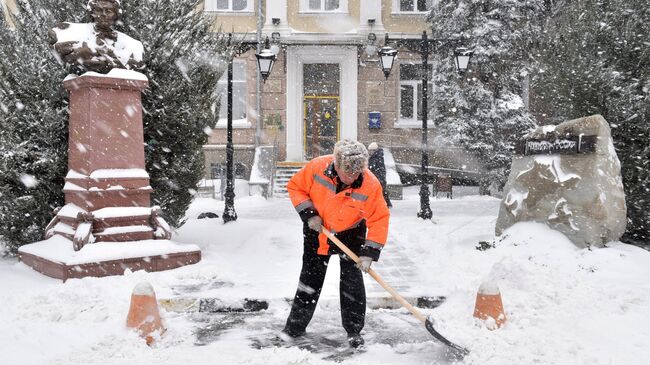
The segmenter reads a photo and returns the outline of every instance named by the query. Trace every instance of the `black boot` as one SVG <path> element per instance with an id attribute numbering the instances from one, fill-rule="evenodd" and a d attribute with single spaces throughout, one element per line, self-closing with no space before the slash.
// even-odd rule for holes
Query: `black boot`
<path id="1" fill-rule="evenodd" d="M 293 330 L 287 326 L 281 331 L 285 334 L 292 338 L 294 338 L 302 336 L 305 334 L 305 331 L 299 331 Z"/>
<path id="2" fill-rule="evenodd" d="M 355 348 L 359 348 L 365 344 L 365 342 L 363 338 L 360 334 L 356 333 L 349 333 L 348 336 L 348 341 L 351 347 Z"/>

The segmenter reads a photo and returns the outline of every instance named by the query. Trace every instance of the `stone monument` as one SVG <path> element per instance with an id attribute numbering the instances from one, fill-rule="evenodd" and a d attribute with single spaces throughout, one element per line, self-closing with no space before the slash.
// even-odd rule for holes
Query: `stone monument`
<path id="1" fill-rule="evenodd" d="M 69 120 L 68 171 L 64 188 L 66 206 L 56 211 L 56 215 L 46 229 L 45 240 L 20 247 L 19 254 L 21 261 L 46 275 L 64 280 L 89 276 L 120 275 L 127 269 L 135 270 L 160 271 L 198 262 L 201 258 L 200 249 L 195 245 L 181 245 L 171 241 L 171 228 L 159 214 L 159 208 L 150 206 L 151 188 L 145 166 L 141 92 L 149 85 L 146 76 L 133 70 L 142 68 L 143 46 L 138 41 L 112 29 L 121 12 L 119 0 L 89 0 L 88 9 L 94 22 L 85 24 L 63 23 L 56 26 L 49 34 L 54 49 L 73 71 L 82 75 L 70 75 L 63 82 L 63 86 L 70 94 Z"/>
<path id="2" fill-rule="evenodd" d="M 519 221 L 531 221 L 543 223 L 564 234 L 578 247 L 596 246 L 601 247 L 608 242 L 620 239 L 626 228 L 626 206 L 619 161 L 614 148 L 609 126 L 602 116 L 594 115 L 551 126 L 539 127 L 518 144 L 508 181 L 505 187 L 495 231 L 498 236 L 506 229 Z"/>

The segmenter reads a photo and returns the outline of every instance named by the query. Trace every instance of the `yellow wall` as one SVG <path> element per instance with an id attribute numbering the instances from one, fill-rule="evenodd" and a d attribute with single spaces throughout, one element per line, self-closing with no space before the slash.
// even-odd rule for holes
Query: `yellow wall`
<path id="1" fill-rule="evenodd" d="M 287 0 L 289 26 L 297 31 L 315 33 L 345 33 L 359 28 L 360 6 L 360 0 L 348 0 L 348 12 L 344 14 L 331 14 L 323 13 L 309 14 L 299 13 L 299 0 Z M 392 0 L 377 0 L 382 2 L 382 21 L 386 30 L 390 32 L 398 32 L 418 34 L 430 28 L 426 20 L 426 15 L 408 15 L 394 14 L 392 8 Z M 257 0 L 253 0 L 252 12 L 239 15 L 234 15 L 227 13 L 210 12 L 215 18 L 215 29 L 221 27 L 223 32 L 250 33 L 255 33 L 257 25 Z M 16 12 L 15 0 L 0 0 L 4 5 L 5 11 Z M 265 1 L 272 6 L 273 0 Z"/>
<path id="2" fill-rule="evenodd" d="M 300 13 L 300 0 L 287 0 L 287 18 L 289 27 L 298 32 L 317 33 L 347 33 L 359 28 L 360 24 L 360 0 L 348 0 L 348 13 Z M 419 34 L 424 30 L 429 30 L 430 26 L 426 20 L 427 14 L 395 14 L 392 8 L 393 0 L 375 0 L 382 1 L 382 21 L 385 28 L 388 32 Z M 249 33 L 255 33 L 257 25 L 257 0 L 253 0 L 253 12 L 237 15 L 215 12 L 207 13 L 215 16 L 215 29 L 221 28 L 222 32 Z M 266 0 L 265 3 L 272 7 L 273 0 Z"/>
<path id="3" fill-rule="evenodd" d="M 348 0 L 348 9 L 347 13 L 300 13 L 300 0 L 287 0 L 288 14 L 288 22 L 290 27 L 298 31 L 314 33 L 345 33 L 359 28 L 360 8 L 360 0 Z"/>
<path id="4" fill-rule="evenodd" d="M 215 30 L 221 28 L 222 32 L 247 33 L 252 34 L 256 32 L 257 26 L 257 16 L 258 0 L 253 0 L 252 11 L 241 14 L 234 14 L 226 12 L 208 12 L 207 14 L 214 16 L 215 20 L 214 26 Z M 203 9 L 203 3 L 199 6 Z"/>
<path id="5" fill-rule="evenodd" d="M 412 14 L 394 14 L 392 7 L 393 0 L 382 0 L 382 22 L 387 32 L 397 32 L 418 34 L 425 30 L 431 30 L 426 19 L 428 15 Z"/>
<path id="6" fill-rule="evenodd" d="M 256 31 L 257 23 L 255 14 L 249 15 L 224 15 L 224 13 L 217 13 L 215 16 L 215 25 L 214 23 L 215 30 L 221 28 L 221 31 L 226 33 L 230 32 L 239 33 L 245 33 L 254 34 Z"/>

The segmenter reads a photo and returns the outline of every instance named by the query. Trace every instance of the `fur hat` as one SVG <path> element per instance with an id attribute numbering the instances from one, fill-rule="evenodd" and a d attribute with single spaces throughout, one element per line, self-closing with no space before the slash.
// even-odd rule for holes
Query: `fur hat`
<path id="1" fill-rule="evenodd" d="M 375 142 L 371 142 L 368 146 L 368 151 L 373 151 L 378 149 L 378 144 Z"/>
<path id="2" fill-rule="evenodd" d="M 341 169 L 347 173 L 352 174 L 361 173 L 368 166 L 368 152 L 365 146 L 360 142 L 347 139 L 344 139 L 337 142 L 334 148 L 334 154 L 335 166 L 340 169 Z"/>

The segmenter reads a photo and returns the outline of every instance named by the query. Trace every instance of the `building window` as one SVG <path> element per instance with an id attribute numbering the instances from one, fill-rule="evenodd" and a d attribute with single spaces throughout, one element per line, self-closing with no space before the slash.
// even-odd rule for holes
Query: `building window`
<path id="1" fill-rule="evenodd" d="M 347 12 L 347 0 L 301 0 L 300 8 L 301 12 Z"/>
<path id="2" fill-rule="evenodd" d="M 251 126 L 247 119 L 247 94 L 246 64 L 245 60 L 233 60 L 233 77 L 232 81 L 233 91 L 233 127 L 238 128 L 247 128 Z M 220 101 L 219 118 L 216 128 L 226 128 L 227 124 L 227 69 L 222 75 L 218 82 L 216 91 Z"/>
<path id="3" fill-rule="evenodd" d="M 253 10 L 251 8 L 253 0 L 205 0 L 205 11 L 224 12 L 249 12 Z"/>
<path id="4" fill-rule="evenodd" d="M 422 103 L 422 97 L 423 93 L 422 84 L 422 64 L 399 64 L 400 76 L 399 108 L 400 110 L 398 124 L 397 126 L 410 127 L 416 127 L 421 126 L 421 122 L 423 114 Z M 428 74 L 431 75 L 432 66 L 428 64 Z M 430 92 L 432 87 L 431 82 L 428 85 Z"/>
<path id="5" fill-rule="evenodd" d="M 211 179 L 226 179 L 226 163 L 211 163 Z M 233 165 L 233 172 L 234 178 L 239 179 L 248 179 L 248 171 L 247 166 L 240 162 L 235 162 Z"/>
<path id="6" fill-rule="evenodd" d="M 393 13 L 421 13 L 428 12 L 432 8 L 433 0 L 393 0 Z"/>

